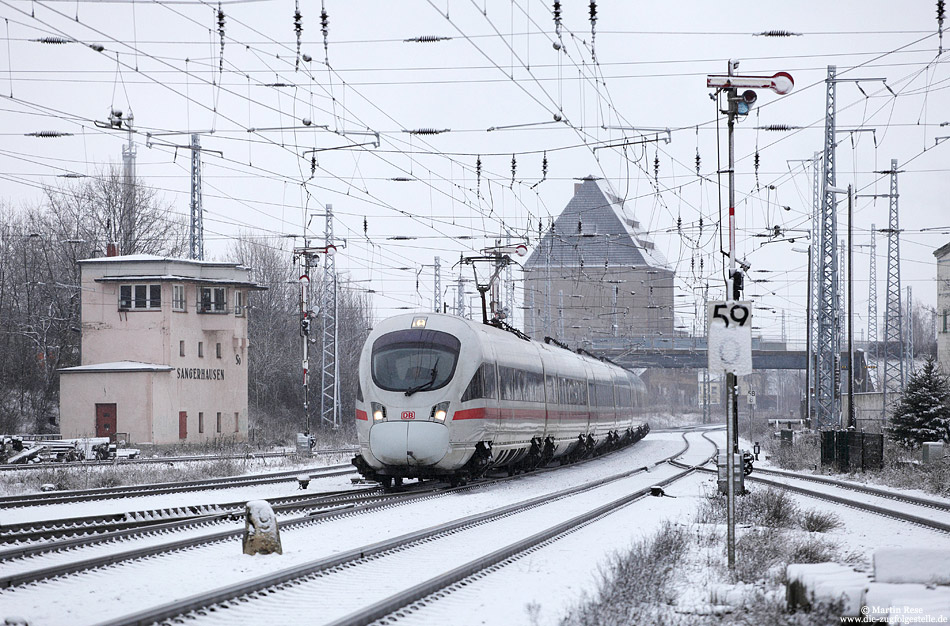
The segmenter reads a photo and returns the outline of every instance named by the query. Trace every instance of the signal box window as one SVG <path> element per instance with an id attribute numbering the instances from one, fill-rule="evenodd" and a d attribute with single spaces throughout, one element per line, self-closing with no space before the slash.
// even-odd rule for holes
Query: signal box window
<path id="1" fill-rule="evenodd" d="M 172 285 L 172 292 L 173 290 L 172 307 L 174 311 L 185 311 L 185 289 L 184 285 Z"/>
<path id="2" fill-rule="evenodd" d="M 222 431 L 222 414 L 221 412 L 217 412 L 216 417 L 216 427 L 217 433 L 221 433 Z"/>
<path id="3" fill-rule="evenodd" d="M 199 291 L 199 312 L 204 313 L 227 313 L 226 289 L 222 287 L 201 287 Z"/>
<path id="4" fill-rule="evenodd" d="M 144 284 L 134 285 L 120 285 L 119 292 L 119 310 L 157 310 L 161 308 L 161 285 L 148 285 Z"/>
<path id="5" fill-rule="evenodd" d="M 198 432 L 200 433 L 204 433 L 204 416 L 203 412 L 199 412 L 198 415 Z"/>

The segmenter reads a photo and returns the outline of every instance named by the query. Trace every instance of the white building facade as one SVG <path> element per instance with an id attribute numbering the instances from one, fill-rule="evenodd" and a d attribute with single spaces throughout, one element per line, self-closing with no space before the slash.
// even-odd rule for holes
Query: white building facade
<path id="1" fill-rule="evenodd" d="M 60 424 L 63 437 L 99 436 L 122 437 L 137 443 L 201 442 L 224 436 L 239 441 L 247 439 L 248 373 L 247 293 L 260 287 L 250 279 L 250 270 L 237 264 L 165 258 L 151 255 L 129 255 L 80 260 L 82 304 L 81 366 L 60 370 Z"/>

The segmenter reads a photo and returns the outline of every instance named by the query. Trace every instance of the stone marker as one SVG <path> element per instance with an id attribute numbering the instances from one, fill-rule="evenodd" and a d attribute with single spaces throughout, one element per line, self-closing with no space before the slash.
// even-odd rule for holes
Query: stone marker
<path id="1" fill-rule="evenodd" d="M 246 508 L 246 523 L 243 541 L 243 552 L 248 555 L 277 553 L 282 555 L 282 549 L 275 515 L 269 503 L 263 500 L 247 501 Z"/>

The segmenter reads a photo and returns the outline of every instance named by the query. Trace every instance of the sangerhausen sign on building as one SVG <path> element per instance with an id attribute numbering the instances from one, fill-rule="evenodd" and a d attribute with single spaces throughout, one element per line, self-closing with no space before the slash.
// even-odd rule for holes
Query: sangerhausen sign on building
<path id="1" fill-rule="evenodd" d="M 221 369 L 197 368 L 176 368 L 177 379 L 219 380 L 224 380 L 225 376 L 225 370 Z"/>

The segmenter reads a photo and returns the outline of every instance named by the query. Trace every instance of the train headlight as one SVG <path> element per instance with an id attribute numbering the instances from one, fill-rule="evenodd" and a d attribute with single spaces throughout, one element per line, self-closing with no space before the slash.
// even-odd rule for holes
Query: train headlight
<path id="1" fill-rule="evenodd" d="M 445 421 L 450 403 L 446 401 L 433 406 L 432 411 L 430 415 L 431 418 L 437 421 L 443 422 Z"/>
<path id="2" fill-rule="evenodd" d="M 383 421 L 386 417 L 386 410 L 384 406 L 376 402 L 372 402 L 371 405 L 373 420 L 376 421 Z"/>

